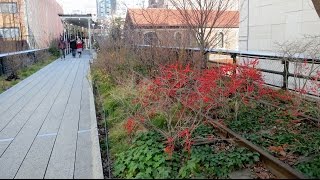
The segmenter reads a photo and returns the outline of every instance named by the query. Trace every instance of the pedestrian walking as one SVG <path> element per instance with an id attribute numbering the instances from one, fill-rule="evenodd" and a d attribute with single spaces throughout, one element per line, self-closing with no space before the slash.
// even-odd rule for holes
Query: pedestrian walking
<path id="1" fill-rule="evenodd" d="M 77 50 L 76 40 L 73 36 L 70 42 L 70 47 L 72 51 L 72 55 L 74 59 L 76 56 L 76 48 Z"/>
<path id="2" fill-rule="evenodd" d="M 60 48 L 61 59 L 65 59 L 65 55 L 66 43 L 61 37 L 58 45 L 59 50 Z"/>
<path id="3" fill-rule="evenodd" d="M 83 49 L 83 41 L 78 37 L 76 42 L 76 46 L 78 54 L 79 54 L 79 58 L 81 58 L 82 53 Z"/>

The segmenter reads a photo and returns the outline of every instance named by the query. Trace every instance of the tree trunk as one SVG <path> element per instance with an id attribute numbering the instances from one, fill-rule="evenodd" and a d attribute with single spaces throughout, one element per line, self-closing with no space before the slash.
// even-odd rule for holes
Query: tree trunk
<path id="1" fill-rule="evenodd" d="M 207 69 L 207 65 L 208 59 L 207 54 L 204 50 L 200 50 L 202 63 L 201 64 L 201 69 Z"/>

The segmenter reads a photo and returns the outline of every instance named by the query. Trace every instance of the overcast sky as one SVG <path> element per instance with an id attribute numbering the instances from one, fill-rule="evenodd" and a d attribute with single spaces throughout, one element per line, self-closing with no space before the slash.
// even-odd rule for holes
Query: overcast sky
<path id="1" fill-rule="evenodd" d="M 80 10 L 81 13 L 89 13 L 96 14 L 96 0 L 57 0 L 57 2 L 61 4 L 64 10 L 64 13 L 67 14 L 74 12 L 72 11 Z M 125 2 L 125 4 L 129 7 L 136 7 L 137 3 L 142 2 L 147 3 L 147 0 L 120 0 L 121 3 Z"/>
<path id="2" fill-rule="evenodd" d="M 82 14 L 83 13 L 89 13 L 96 14 L 96 0 L 57 0 L 57 2 L 61 4 L 64 10 L 64 12 L 65 14 L 72 13 L 72 11 L 80 10 Z"/>

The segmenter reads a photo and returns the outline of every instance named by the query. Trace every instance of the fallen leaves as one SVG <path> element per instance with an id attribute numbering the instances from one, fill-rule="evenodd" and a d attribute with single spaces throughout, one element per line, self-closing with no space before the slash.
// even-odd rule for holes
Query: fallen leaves
<path id="1" fill-rule="evenodd" d="M 268 147 L 269 151 L 274 152 L 281 155 L 282 156 L 286 156 L 287 154 L 285 150 L 286 149 L 288 145 L 286 144 L 285 144 L 281 146 L 272 146 Z"/>
<path id="2" fill-rule="evenodd" d="M 257 177 L 257 179 L 275 179 L 275 176 L 268 170 L 267 169 L 264 164 L 260 162 L 261 163 L 256 164 L 253 168 L 254 171 Z"/>

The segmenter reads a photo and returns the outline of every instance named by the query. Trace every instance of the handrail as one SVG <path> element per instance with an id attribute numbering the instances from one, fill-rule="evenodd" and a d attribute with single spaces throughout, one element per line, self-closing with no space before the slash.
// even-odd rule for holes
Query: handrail
<path id="1" fill-rule="evenodd" d="M 5 70 L 6 69 L 5 66 L 4 62 L 5 58 L 6 57 L 18 55 L 32 53 L 31 55 L 35 58 L 35 56 L 34 52 L 43 51 L 43 50 L 47 50 L 50 48 L 44 48 L 42 49 L 36 49 L 28 50 L 13 52 L 11 52 L 0 54 L 0 75 L 2 75 L 6 73 Z"/>
<path id="2" fill-rule="evenodd" d="M 35 49 L 22 51 L 12 52 L 0 54 L 0 58 L 11 56 L 23 54 L 35 52 L 50 49 L 48 48 L 44 48 L 42 49 Z"/>
<path id="3" fill-rule="evenodd" d="M 234 50 L 218 49 L 210 48 L 212 49 L 206 49 L 205 48 L 204 53 L 209 54 L 207 53 L 226 55 L 230 55 L 233 60 L 233 63 L 236 64 L 236 58 L 239 57 L 255 58 L 262 59 L 270 60 L 279 61 L 283 64 L 283 71 L 275 71 L 270 69 L 266 69 L 258 68 L 259 71 L 274 74 L 282 75 L 283 77 L 282 86 L 279 86 L 275 84 L 267 84 L 272 86 L 277 87 L 284 89 L 288 89 L 293 90 L 288 87 L 289 77 L 295 77 L 310 80 L 308 79 L 313 79 L 313 77 L 305 76 L 300 74 L 296 75 L 289 72 L 289 66 L 290 62 L 296 62 L 303 63 L 305 62 L 311 64 L 320 64 L 320 59 L 316 58 L 312 58 L 312 57 L 301 54 L 296 54 L 292 56 L 284 55 L 278 55 L 277 53 L 273 52 L 251 51 Z M 185 48 L 175 47 L 161 46 L 141 45 L 137 45 L 138 47 L 145 48 L 150 48 L 152 47 L 157 48 L 161 48 L 175 50 L 175 51 L 182 50 L 191 52 L 194 51 L 199 52 L 201 48 Z M 224 63 L 212 61 L 207 61 L 210 63 L 218 63 L 222 64 Z M 289 59 L 294 59 L 294 61 L 293 61 Z M 318 81 L 320 81 L 319 78 Z M 309 94 L 312 95 L 314 94 Z"/>
<path id="4" fill-rule="evenodd" d="M 320 64 L 320 59 L 312 58 L 312 57 L 297 53 L 291 56 L 285 55 L 280 55 L 279 53 L 262 51 L 255 51 L 235 50 L 222 49 L 212 48 L 207 48 L 203 50 L 207 53 L 221 54 L 228 55 L 235 55 L 241 57 L 246 57 L 250 56 L 252 57 L 267 58 L 271 60 L 277 59 L 290 58 L 298 59 L 309 62 Z M 165 48 L 170 49 L 183 50 L 200 51 L 200 48 L 183 48 L 177 47 L 171 46 L 173 47 L 164 46 L 160 46 L 142 45 L 138 45 L 138 47 L 148 47 Z"/>

